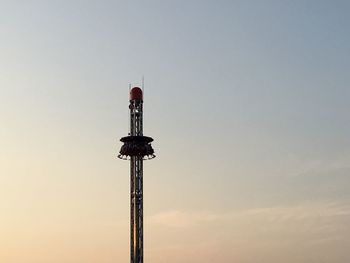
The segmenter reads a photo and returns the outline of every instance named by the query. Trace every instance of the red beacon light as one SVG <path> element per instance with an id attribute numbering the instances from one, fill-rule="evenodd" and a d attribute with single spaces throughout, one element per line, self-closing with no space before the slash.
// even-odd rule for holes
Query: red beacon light
<path id="1" fill-rule="evenodd" d="M 137 87 L 133 87 L 130 91 L 130 100 L 137 100 L 142 101 L 143 99 L 143 93 L 141 88 Z"/>

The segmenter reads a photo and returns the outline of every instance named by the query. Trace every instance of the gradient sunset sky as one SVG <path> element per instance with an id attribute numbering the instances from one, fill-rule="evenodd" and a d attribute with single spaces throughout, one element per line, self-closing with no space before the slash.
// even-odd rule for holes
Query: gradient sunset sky
<path id="1" fill-rule="evenodd" d="M 129 163 L 116 158 L 121 145 L 119 138 L 128 134 L 128 84 L 139 85 L 145 75 L 144 134 L 153 137 L 157 158 L 144 164 L 144 221 L 145 263 L 350 263 L 350 1 L 297 0 L 197 1 L 190 0 L 156 1 L 0 0 L 0 263 L 116 263 L 129 262 Z"/>

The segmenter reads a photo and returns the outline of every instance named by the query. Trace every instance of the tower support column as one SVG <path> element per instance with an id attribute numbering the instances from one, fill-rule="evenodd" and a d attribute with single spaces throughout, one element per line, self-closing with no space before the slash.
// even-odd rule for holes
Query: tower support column
<path id="1" fill-rule="evenodd" d="M 124 143 L 121 148 L 118 157 L 125 160 L 130 159 L 130 263 L 143 263 L 143 160 L 153 159 L 155 157 L 153 148 L 150 143 L 154 140 L 151 137 L 143 136 L 143 98 L 142 89 L 135 87 L 130 90 L 130 102 L 129 106 L 130 112 L 130 129 L 129 136 L 123 137 L 120 141 Z"/>
<path id="2" fill-rule="evenodd" d="M 143 159 L 140 157 L 131 157 L 130 168 L 131 172 L 130 183 L 130 230 L 130 241 L 131 249 L 130 247 L 131 255 L 131 263 L 143 263 Z"/>

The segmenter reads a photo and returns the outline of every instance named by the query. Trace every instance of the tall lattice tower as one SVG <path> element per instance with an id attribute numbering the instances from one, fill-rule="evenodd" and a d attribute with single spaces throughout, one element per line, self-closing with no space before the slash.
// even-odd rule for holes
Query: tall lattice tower
<path id="1" fill-rule="evenodd" d="M 139 87 L 135 87 L 130 90 L 130 102 L 129 106 L 130 112 L 130 130 L 129 135 L 120 139 L 120 141 L 124 143 L 121 148 L 118 157 L 124 160 L 130 160 L 130 263 L 143 263 L 143 160 L 153 159 L 155 157 L 153 148 L 150 143 L 154 140 L 151 137 L 143 136 L 143 92 Z"/>

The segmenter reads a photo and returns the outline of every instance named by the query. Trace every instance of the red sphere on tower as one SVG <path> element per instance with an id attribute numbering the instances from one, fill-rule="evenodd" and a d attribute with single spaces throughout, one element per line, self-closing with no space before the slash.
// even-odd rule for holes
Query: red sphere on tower
<path id="1" fill-rule="evenodd" d="M 141 100 L 142 102 L 143 98 L 143 93 L 141 88 L 137 87 L 133 87 L 130 91 L 130 100 Z"/>

